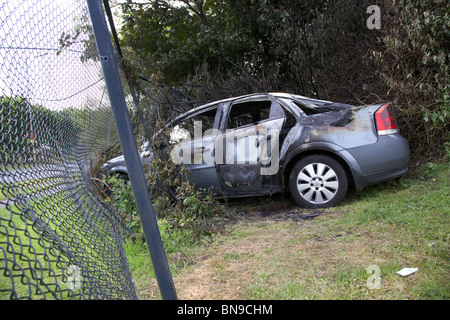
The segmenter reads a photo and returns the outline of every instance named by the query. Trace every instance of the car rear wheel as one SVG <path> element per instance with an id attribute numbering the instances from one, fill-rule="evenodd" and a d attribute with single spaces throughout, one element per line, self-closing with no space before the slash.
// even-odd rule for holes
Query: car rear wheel
<path id="1" fill-rule="evenodd" d="M 323 155 L 311 155 L 300 160 L 293 168 L 290 174 L 289 181 L 289 186 L 291 194 L 295 201 L 301 206 L 309 208 L 322 208 L 334 206 L 340 203 L 344 198 L 347 192 L 348 186 L 348 179 L 345 171 L 341 165 L 335 160 L 330 157 Z"/>

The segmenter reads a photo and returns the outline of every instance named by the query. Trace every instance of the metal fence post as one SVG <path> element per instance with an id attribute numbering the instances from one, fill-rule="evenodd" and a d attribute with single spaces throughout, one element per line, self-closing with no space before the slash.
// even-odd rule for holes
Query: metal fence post
<path id="1" fill-rule="evenodd" d="M 130 119 L 112 45 L 106 22 L 101 0 L 87 0 L 90 15 L 99 55 L 101 62 L 110 101 L 119 135 L 123 153 L 128 170 L 129 176 L 139 213 L 146 240 L 150 253 L 162 298 L 169 300 L 175 300 L 177 298 L 172 278 L 161 238 L 143 170 Z"/>

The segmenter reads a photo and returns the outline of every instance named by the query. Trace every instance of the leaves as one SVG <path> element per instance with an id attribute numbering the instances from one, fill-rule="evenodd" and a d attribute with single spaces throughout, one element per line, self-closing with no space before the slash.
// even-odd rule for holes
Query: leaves
<path id="1" fill-rule="evenodd" d="M 142 91 L 142 106 L 152 127 L 158 117 L 165 120 L 202 103 L 213 100 L 256 92 L 278 91 L 291 92 L 307 96 L 357 105 L 391 101 L 398 107 L 397 117 L 403 134 L 409 141 L 414 153 L 420 154 L 426 149 L 430 151 L 441 145 L 446 138 L 448 116 L 449 60 L 450 15 L 445 0 L 426 1 L 416 0 L 383 0 L 376 4 L 381 8 L 381 30 L 371 30 L 366 27 L 367 7 L 374 3 L 369 0 L 311 0 L 257 1 L 235 0 L 185 0 L 181 1 L 150 1 L 144 4 L 129 4 L 125 6 L 121 31 L 121 44 L 131 67 L 128 72 L 143 74 L 150 80 L 145 85 L 139 84 Z"/>

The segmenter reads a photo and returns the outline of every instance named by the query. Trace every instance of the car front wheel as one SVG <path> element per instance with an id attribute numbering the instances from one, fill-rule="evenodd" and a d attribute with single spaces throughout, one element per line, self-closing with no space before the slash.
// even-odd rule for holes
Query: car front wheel
<path id="1" fill-rule="evenodd" d="M 292 196 L 297 203 L 303 207 L 310 208 L 322 208 L 334 206 L 340 203 L 344 198 L 347 192 L 348 186 L 348 179 L 345 171 L 341 165 L 336 160 L 324 155 L 310 155 L 300 160 L 293 168 L 289 177 L 289 188 Z"/>

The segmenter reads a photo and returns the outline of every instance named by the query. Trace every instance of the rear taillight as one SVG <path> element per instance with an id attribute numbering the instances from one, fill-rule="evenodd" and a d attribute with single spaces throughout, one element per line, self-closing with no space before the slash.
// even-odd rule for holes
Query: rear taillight
<path id="1" fill-rule="evenodd" d="M 394 133 L 398 133 L 398 129 L 394 114 L 392 108 L 391 104 L 387 103 L 389 104 L 385 104 L 381 107 L 375 112 L 375 117 L 377 129 L 379 135 L 385 135 Z"/>

